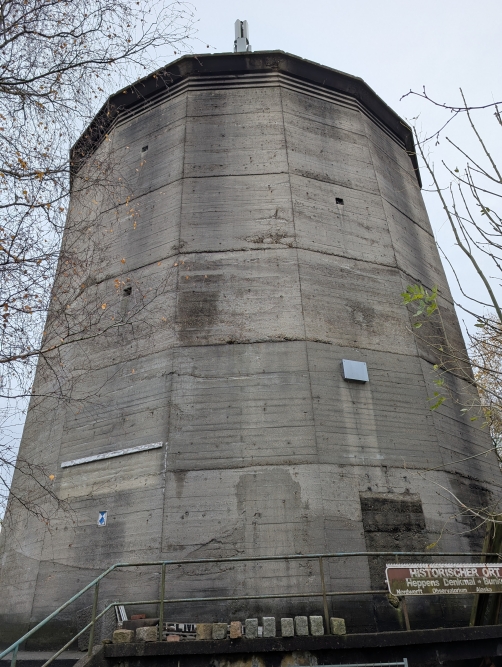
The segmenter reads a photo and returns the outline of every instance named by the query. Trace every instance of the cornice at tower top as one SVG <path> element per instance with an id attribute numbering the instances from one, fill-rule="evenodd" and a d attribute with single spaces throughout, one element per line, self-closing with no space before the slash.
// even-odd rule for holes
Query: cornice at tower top
<path id="1" fill-rule="evenodd" d="M 375 122 L 396 140 L 410 156 L 420 187 L 421 183 L 412 132 L 406 122 L 384 102 L 363 79 L 279 50 L 268 51 L 190 55 L 186 55 L 150 74 L 144 78 L 110 96 L 71 150 L 70 156 L 73 174 L 77 172 L 82 161 L 90 155 L 114 126 L 179 92 L 190 84 L 197 88 L 201 86 L 220 87 L 230 85 L 274 85 L 279 85 L 286 80 L 299 87 L 308 94 L 324 94 L 352 101 Z"/>

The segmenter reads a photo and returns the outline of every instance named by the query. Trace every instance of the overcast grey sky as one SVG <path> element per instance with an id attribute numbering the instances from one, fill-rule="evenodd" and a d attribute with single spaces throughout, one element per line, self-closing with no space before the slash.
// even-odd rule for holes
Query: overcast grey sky
<path id="1" fill-rule="evenodd" d="M 418 124 L 426 133 L 438 129 L 447 116 L 415 97 L 400 98 L 411 89 L 420 91 L 425 84 L 428 94 L 441 102 L 458 103 L 460 99 L 458 90 L 461 86 L 471 104 L 481 104 L 502 99 L 500 67 L 500 51 L 502 4 L 493 0 L 435 0 L 413 2 L 409 0 L 352 0 L 348 2 L 332 0 L 256 0 L 247 3 L 243 0 L 199 0 L 195 4 L 200 42 L 194 42 L 195 52 L 218 52 L 231 51 L 233 47 L 233 26 L 235 19 L 248 20 L 253 50 L 280 49 L 363 78 L 383 100 L 407 120 L 419 115 Z M 482 291 L 463 256 L 453 250 L 453 239 L 445 222 L 445 217 L 435 195 L 423 192 L 433 227 L 441 246 L 453 259 L 460 274 L 468 276 L 477 296 L 482 296 Z M 448 132 L 467 146 L 473 145 L 463 123 L 456 123 Z M 495 125 L 486 113 L 481 126 L 491 141 Z M 450 155 L 443 141 L 434 153 L 435 160 Z M 445 266 L 455 298 L 461 298 L 449 269 Z M 422 173 L 425 189 L 431 181 Z M 500 142 L 491 148 L 500 150 Z"/>
<path id="2" fill-rule="evenodd" d="M 407 0 L 352 0 L 348 2 L 332 0 L 255 0 L 248 2 L 241 0 L 199 0 L 195 2 L 200 39 L 210 45 L 210 52 L 231 51 L 233 46 L 233 24 L 236 19 L 247 19 L 250 25 L 250 38 L 254 50 L 280 49 L 363 78 L 384 100 L 403 114 L 405 110 L 399 99 L 407 90 L 427 84 L 431 92 L 446 98 L 454 94 L 460 84 L 473 96 L 489 98 L 500 90 L 499 58 L 502 12 L 500 3 L 493 0 L 479 0 L 475 2 L 463 0 L 423 0 L 419 2 Z M 207 50 L 203 42 L 199 51 Z"/>

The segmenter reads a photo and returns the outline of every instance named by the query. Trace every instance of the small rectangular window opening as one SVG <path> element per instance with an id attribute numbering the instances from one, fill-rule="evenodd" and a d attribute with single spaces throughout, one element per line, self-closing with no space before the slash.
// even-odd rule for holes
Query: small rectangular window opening
<path id="1" fill-rule="evenodd" d="M 123 292 L 124 296 L 130 296 L 132 292 L 132 287 L 130 284 L 123 289 Z"/>
<path id="2" fill-rule="evenodd" d="M 344 205 L 344 201 L 343 198 L 338 198 L 337 196 L 336 200 L 336 204 L 339 205 Z"/>
<path id="3" fill-rule="evenodd" d="M 143 153 L 147 151 L 148 151 L 149 146 L 147 145 L 143 147 L 141 148 L 143 149 L 141 149 Z"/>

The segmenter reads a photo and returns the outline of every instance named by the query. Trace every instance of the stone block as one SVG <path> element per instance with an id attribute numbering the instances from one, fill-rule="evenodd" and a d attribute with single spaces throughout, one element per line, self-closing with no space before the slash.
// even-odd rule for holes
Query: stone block
<path id="1" fill-rule="evenodd" d="M 179 642 L 180 640 L 180 635 L 176 635 L 172 634 L 171 635 L 167 635 L 166 641 L 169 642 Z"/>
<path id="2" fill-rule="evenodd" d="M 294 637 L 294 618 L 281 618 L 281 633 L 282 637 Z"/>
<path id="3" fill-rule="evenodd" d="M 308 620 L 307 616 L 298 616 L 294 618 L 295 632 L 297 636 L 309 636 Z"/>
<path id="4" fill-rule="evenodd" d="M 122 622 L 122 628 L 134 631 L 141 627 L 159 626 L 159 619 L 148 619 L 144 619 L 128 620 Z"/>
<path id="5" fill-rule="evenodd" d="M 320 636 L 324 635 L 324 627 L 323 620 L 322 616 L 309 616 L 310 624 L 310 631 L 312 636 Z"/>
<path id="6" fill-rule="evenodd" d="M 132 643 L 134 639 L 135 634 L 133 630 L 120 629 L 113 631 L 113 637 L 112 639 L 113 643 Z"/>
<path id="7" fill-rule="evenodd" d="M 241 638 L 242 636 L 242 623 L 239 621 L 231 621 L 230 624 L 230 638 L 233 639 Z"/>
<path id="8" fill-rule="evenodd" d="M 221 640 L 226 639 L 227 635 L 228 627 L 227 623 L 212 623 L 212 640 Z"/>
<path id="9" fill-rule="evenodd" d="M 245 637 L 248 639 L 254 639 L 258 637 L 258 619 L 252 618 L 254 619 L 245 619 Z"/>
<path id="10" fill-rule="evenodd" d="M 332 617 L 330 620 L 330 629 L 332 635 L 345 635 L 346 631 L 345 620 L 342 618 L 336 618 Z"/>
<path id="11" fill-rule="evenodd" d="M 263 617 L 263 637 L 276 637 L 276 621 L 275 617 Z"/>
<path id="12" fill-rule="evenodd" d="M 213 623 L 196 623 L 196 640 L 208 640 L 212 639 L 212 629 Z"/>
<path id="13" fill-rule="evenodd" d="M 158 626 L 152 626 L 148 627 L 141 627 L 136 629 L 135 636 L 137 642 L 153 642 L 158 641 Z"/>

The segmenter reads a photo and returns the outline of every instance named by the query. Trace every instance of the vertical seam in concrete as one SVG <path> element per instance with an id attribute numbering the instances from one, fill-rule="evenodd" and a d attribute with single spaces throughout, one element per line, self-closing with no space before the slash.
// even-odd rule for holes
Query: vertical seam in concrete
<path id="1" fill-rule="evenodd" d="M 392 245 L 392 250 L 394 258 L 396 269 L 398 272 L 400 281 L 404 291 L 406 287 L 403 281 L 403 273 L 400 268 L 398 262 L 395 249 L 395 245 L 388 219 L 386 210 L 382 203 L 382 207 L 386 222 L 390 240 Z M 375 179 L 381 201 L 383 202 L 384 198 L 379 184 L 378 175 L 373 159 L 372 142 L 367 132 L 367 125 L 368 121 L 366 118 L 365 123 L 365 134 L 372 166 L 375 175 Z M 422 364 L 423 358 L 422 360 L 415 336 L 413 336 L 413 343 L 416 350 L 416 354 L 420 368 L 420 371 L 423 378 L 425 391 L 427 391 L 427 380 L 425 376 Z M 445 463 L 441 447 L 435 426 L 434 425 L 433 431 L 436 438 L 438 451 L 444 467 Z M 410 318 L 408 313 L 408 322 L 410 322 Z"/>
<path id="2" fill-rule="evenodd" d="M 41 541 L 38 561 L 37 566 L 37 573 L 35 579 L 35 584 L 32 591 L 31 603 L 27 631 L 28 631 L 33 627 L 37 621 L 33 619 L 34 605 L 38 589 L 40 575 L 41 565 L 45 549 L 47 536 L 52 537 L 52 533 L 49 531 L 45 531 Z M 66 409 L 64 409 L 62 419 L 62 428 L 59 435 L 59 442 L 57 460 L 58 469 L 61 459 L 62 435 L 66 421 Z M 56 421 L 57 417 L 53 415 L 51 422 L 50 433 L 53 434 L 54 430 L 54 422 Z M 60 498 L 61 484 L 61 480 L 60 478 L 57 493 Z"/>
<path id="3" fill-rule="evenodd" d="M 279 83 L 279 90 L 281 106 L 281 113 L 283 128 L 288 176 L 290 195 L 291 209 L 293 225 L 295 248 L 297 259 L 297 265 L 300 296 L 301 310 L 304 332 L 307 370 L 310 394 L 312 416 L 314 435 L 314 439 L 317 456 L 317 463 L 318 481 L 320 492 L 323 511 L 323 525 L 324 529 L 322 538 L 325 550 L 327 550 L 326 537 L 326 511 L 323 493 L 322 481 L 320 473 L 320 460 L 314 407 L 308 346 L 303 299 L 301 276 L 296 229 L 294 203 L 292 194 L 291 177 L 291 172 L 289 162 L 289 157 L 288 144 L 285 123 L 282 93 L 282 85 Z"/>
<path id="4" fill-rule="evenodd" d="M 168 450 L 170 441 L 171 421 L 172 403 L 174 359 L 173 349 L 171 349 L 171 371 L 169 375 L 171 379 L 167 404 L 167 420 L 165 452 L 164 457 L 163 483 L 162 494 L 162 519 L 160 541 L 160 554 L 163 555 L 163 541 L 166 507 L 166 499 L 168 455 Z M 188 90 L 186 94 L 185 113 L 185 122 L 183 144 L 183 157 L 180 199 L 179 228 L 177 254 L 173 257 L 180 256 L 181 233 L 183 214 L 183 200 L 185 180 L 185 167 L 186 145 L 188 114 L 188 97 L 190 93 Z M 174 313 L 173 329 L 175 329 L 176 317 L 179 295 L 179 291 L 176 289 L 176 303 Z M 177 281 L 179 284 L 180 263 L 178 260 L 177 273 Z"/>
<path id="5" fill-rule="evenodd" d="M 169 381 L 167 407 L 167 425 L 165 435 L 164 451 L 162 476 L 161 499 L 161 527 L 159 547 L 159 557 L 162 558 L 163 550 L 164 519 L 165 515 L 167 469 L 168 461 L 169 435 L 171 416 L 171 407 L 172 385 L 173 381 L 172 368 L 174 361 L 172 351 L 170 351 L 171 367 L 171 372 L 167 374 L 166 381 Z"/>

